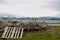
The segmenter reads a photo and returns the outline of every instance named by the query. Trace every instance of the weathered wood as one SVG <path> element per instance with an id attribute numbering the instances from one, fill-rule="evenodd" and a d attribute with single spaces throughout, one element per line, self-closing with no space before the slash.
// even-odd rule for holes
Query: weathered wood
<path id="1" fill-rule="evenodd" d="M 23 32 L 24 29 L 22 27 L 22 31 L 20 37 L 21 38 L 22 38 Z"/>
<path id="2" fill-rule="evenodd" d="M 18 31 L 17 27 L 16 30 L 14 38 L 16 38 L 16 36 Z"/>
<path id="3" fill-rule="evenodd" d="M 6 27 L 4 32 L 2 36 L 2 38 L 22 38 L 23 32 L 24 29 L 22 28 L 18 28 L 10 27 Z"/>
<path id="4" fill-rule="evenodd" d="M 3 39 L 7 31 L 8 27 L 6 27 L 2 36 Z"/>
<path id="5" fill-rule="evenodd" d="M 8 38 L 10 38 L 10 36 L 13 30 L 12 31 L 12 27 L 9 33 Z"/>
<path id="6" fill-rule="evenodd" d="M 11 37 L 12 39 L 16 28 L 14 28 L 12 34 L 11 33 Z"/>
<path id="7" fill-rule="evenodd" d="M 6 30 L 5 38 L 7 38 L 8 34 L 9 34 L 10 28 L 8 28 L 7 32 Z"/>
<path id="8" fill-rule="evenodd" d="M 19 36 L 19 34 L 21 30 L 22 29 L 18 29 L 17 39 Z"/>

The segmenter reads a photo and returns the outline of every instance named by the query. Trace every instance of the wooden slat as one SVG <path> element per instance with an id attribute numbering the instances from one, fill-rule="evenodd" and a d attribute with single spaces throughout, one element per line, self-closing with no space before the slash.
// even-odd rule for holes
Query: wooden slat
<path id="1" fill-rule="evenodd" d="M 12 34 L 11 33 L 11 37 L 12 39 L 16 28 L 14 28 Z"/>
<path id="2" fill-rule="evenodd" d="M 22 29 L 18 29 L 17 39 L 19 36 L 19 34 L 21 30 Z"/>
<path id="3" fill-rule="evenodd" d="M 3 39 L 7 31 L 8 27 L 6 27 L 2 36 Z"/>
<path id="4" fill-rule="evenodd" d="M 7 38 L 7 36 L 8 36 L 11 29 L 9 27 L 8 30 L 5 35 L 5 38 Z"/>
<path id="5" fill-rule="evenodd" d="M 20 38 L 22 38 L 23 34 L 23 29 L 24 31 L 23 27 L 21 33 Z"/>
<path id="6" fill-rule="evenodd" d="M 13 30 L 11 27 L 11 31 L 10 29 L 8 37 L 9 39 L 11 34 Z"/>
<path id="7" fill-rule="evenodd" d="M 16 30 L 14 38 L 16 38 L 17 32 L 18 31 L 16 27 Z"/>

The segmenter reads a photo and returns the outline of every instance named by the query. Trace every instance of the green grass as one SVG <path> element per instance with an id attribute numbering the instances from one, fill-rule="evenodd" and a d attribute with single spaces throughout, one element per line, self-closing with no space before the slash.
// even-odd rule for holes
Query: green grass
<path id="1" fill-rule="evenodd" d="M 60 27 L 53 27 L 54 30 L 55 28 L 55 32 L 54 33 L 50 32 L 24 32 L 24 34 L 22 40 L 60 40 Z M 0 33 L 0 40 L 2 40 L 1 35 L 2 37 L 2 33 Z M 17 39 L 5 39 L 8 40 L 19 40 Z"/>
<path id="2" fill-rule="evenodd" d="M 60 24 L 60 22 L 58 23 L 46 23 L 49 24 Z"/>
<path id="3" fill-rule="evenodd" d="M 23 36 L 23 40 L 49 40 L 47 39 L 51 40 L 52 39 L 52 35 L 48 33 L 40 32 L 42 33 L 35 33 L 27 34 L 24 38 Z M 48 34 L 48 35 L 47 36 L 47 34 Z"/>
<path id="4" fill-rule="evenodd" d="M 2 37 L 2 33 L 0 33 L 0 40 L 2 40 L 1 35 Z"/>
<path id="5" fill-rule="evenodd" d="M 60 40 L 60 34 L 54 33 L 42 32 L 35 32 L 31 33 L 27 33 L 22 39 L 23 40 Z"/>

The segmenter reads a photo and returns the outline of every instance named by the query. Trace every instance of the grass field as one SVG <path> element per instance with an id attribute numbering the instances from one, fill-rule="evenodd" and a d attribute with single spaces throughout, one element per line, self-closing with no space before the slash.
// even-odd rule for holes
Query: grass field
<path id="1" fill-rule="evenodd" d="M 60 27 L 51 27 L 56 31 L 54 32 L 24 32 L 23 38 L 20 40 L 60 40 Z M 2 40 L 1 35 L 2 37 L 2 33 L 0 33 L 0 40 Z M 19 40 L 17 39 L 5 39 L 8 40 Z"/>

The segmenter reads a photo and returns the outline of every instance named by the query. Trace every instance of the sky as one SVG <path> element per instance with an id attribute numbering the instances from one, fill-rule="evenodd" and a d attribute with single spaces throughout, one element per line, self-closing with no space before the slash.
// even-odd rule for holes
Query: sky
<path id="1" fill-rule="evenodd" d="M 55 16 L 60 17 L 60 7 L 59 3 L 60 5 L 60 0 L 0 0 L 0 13 L 8 14 L 15 15 L 17 17 L 23 16 L 26 17 L 35 17 L 48 16 Z"/>

